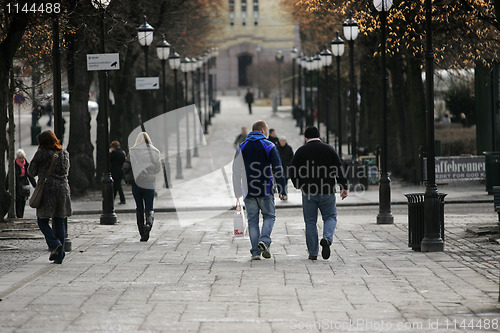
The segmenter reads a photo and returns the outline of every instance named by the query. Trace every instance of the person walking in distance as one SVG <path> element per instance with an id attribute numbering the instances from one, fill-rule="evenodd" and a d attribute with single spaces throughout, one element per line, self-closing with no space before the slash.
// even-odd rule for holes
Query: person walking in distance
<path id="1" fill-rule="evenodd" d="M 306 243 L 309 254 L 309 259 L 316 260 L 319 251 L 317 221 L 319 208 L 324 222 L 323 233 L 323 237 L 320 242 L 322 249 L 322 258 L 327 260 L 330 256 L 330 247 L 333 241 L 333 236 L 337 222 L 337 214 L 335 192 L 336 178 L 340 186 L 341 191 L 340 195 L 343 201 L 348 195 L 347 186 L 347 181 L 342 173 L 341 161 L 337 153 L 332 146 L 321 142 L 318 129 L 313 126 L 309 126 L 304 133 L 306 140 L 306 144 L 301 147 L 296 151 L 290 167 L 290 176 L 295 188 L 300 189 L 302 193 L 303 215 L 305 223 L 305 229 Z"/>
<path id="2" fill-rule="evenodd" d="M 122 186 L 123 172 L 122 167 L 126 157 L 125 152 L 121 148 L 120 141 L 113 141 L 110 145 L 109 153 L 111 174 L 113 181 L 114 199 L 117 193 L 119 194 L 120 200 L 119 204 L 125 204 L 126 202 Z"/>
<path id="3" fill-rule="evenodd" d="M 254 95 L 251 89 L 249 87 L 245 96 L 245 100 L 248 105 L 249 114 L 251 115 L 252 113 L 252 105 L 254 101 Z"/>
<path id="4" fill-rule="evenodd" d="M 286 200 L 285 179 L 278 151 L 274 144 L 267 140 L 268 127 L 265 121 L 259 120 L 252 125 L 252 132 L 247 135 L 247 139 L 238 146 L 233 163 L 233 190 L 237 199 L 243 196 L 248 218 L 248 227 L 251 244 L 251 260 L 260 260 L 261 255 L 267 259 L 272 257 L 269 248 L 271 244 L 271 234 L 275 221 L 275 206 L 273 188 L 273 175 L 276 180 L 280 200 Z M 259 215 L 261 211 L 263 217 L 262 230 L 259 226 Z"/>
<path id="5" fill-rule="evenodd" d="M 279 145 L 279 138 L 277 136 L 275 129 L 271 128 L 270 130 L 269 128 L 269 135 L 267 139 L 273 143 L 277 146 Z"/>
<path id="6" fill-rule="evenodd" d="M 53 132 L 49 130 L 45 130 L 37 136 L 39 146 L 28 168 L 28 174 L 33 177 L 46 177 L 52 161 L 54 160 L 54 166 L 49 176 L 46 180 L 40 205 L 36 210 L 38 226 L 44 235 L 48 246 L 51 251 L 49 260 L 57 264 L 61 264 L 65 256 L 65 250 L 64 250 L 66 231 L 65 226 L 65 219 L 72 214 L 70 191 L 68 180 L 68 175 L 70 166 L 69 157 L 69 153 L 62 146 L 60 141 Z M 52 218 L 53 225 L 52 229 L 49 225 L 49 218 Z"/>
<path id="7" fill-rule="evenodd" d="M 246 137 L 248 133 L 247 131 L 247 127 L 242 127 L 241 129 L 241 133 L 237 136 L 233 144 L 234 144 L 235 149 L 243 142 L 246 140 Z"/>
<path id="8" fill-rule="evenodd" d="M 134 145 L 130 148 L 129 155 L 127 156 L 123 165 L 124 178 L 127 184 L 132 184 L 132 192 L 136 205 L 136 214 L 138 229 L 141 237 L 140 241 L 144 242 L 148 241 L 154 220 L 154 212 L 153 208 L 155 192 L 155 186 L 156 176 L 161 170 L 160 153 L 158 149 L 154 147 L 149 135 L 145 132 L 140 132 L 137 137 Z"/>
<path id="9" fill-rule="evenodd" d="M 23 149 L 19 149 L 16 154 L 15 167 L 15 192 L 16 202 L 15 209 L 17 218 L 23 218 L 25 209 L 26 201 L 30 194 L 30 190 L 31 186 L 36 187 L 36 180 L 29 175 L 27 171 L 30 165 L 27 160 L 25 151 Z M 6 189 L 8 186 L 8 182 L 6 179 Z"/>
<path id="10" fill-rule="evenodd" d="M 285 189 L 288 194 L 288 179 L 290 178 L 288 169 L 289 169 L 290 164 L 294 156 L 293 150 L 291 146 L 287 144 L 287 137 L 283 136 L 279 138 L 279 143 L 277 146 L 278 151 L 280 155 L 280 157 L 284 171 L 286 185 Z"/>

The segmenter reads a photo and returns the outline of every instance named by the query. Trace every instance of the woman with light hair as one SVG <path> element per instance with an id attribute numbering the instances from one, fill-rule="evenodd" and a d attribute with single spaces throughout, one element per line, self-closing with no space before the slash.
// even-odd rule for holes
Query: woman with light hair
<path id="1" fill-rule="evenodd" d="M 16 154 L 15 167 L 15 177 L 16 206 L 15 204 L 16 216 L 18 218 L 23 218 L 25 209 L 26 199 L 29 198 L 31 185 L 34 187 L 36 186 L 36 180 L 27 173 L 29 163 L 26 159 L 26 154 L 23 149 L 19 149 Z"/>
<path id="2" fill-rule="evenodd" d="M 145 132 L 140 132 L 137 137 L 134 145 L 130 149 L 129 153 L 123 165 L 124 178 L 127 183 L 132 185 L 132 192 L 136 205 L 136 214 L 138 229 L 141 236 L 140 241 L 146 242 L 149 238 L 150 232 L 152 228 L 154 219 L 153 203 L 154 201 L 156 176 L 161 170 L 160 153 L 158 149 L 154 147 L 149 135 Z"/>

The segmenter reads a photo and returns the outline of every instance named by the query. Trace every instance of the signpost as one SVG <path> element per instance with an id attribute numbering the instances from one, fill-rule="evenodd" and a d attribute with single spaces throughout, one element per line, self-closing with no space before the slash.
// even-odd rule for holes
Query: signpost
<path id="1" fill-rule="evenodd" d="M 18 105 L 18 125 L 19 129 L 18 130 L 18 134 L 19 148 L 21 148 L 21 106 L 25 101 L 25 99 L 22 93 L 20 92 L 19 92 L 14 95 L 14 103 Z"/>
<path id="2" fill-rule="evenodd" d="M 158 90 L 159 88 L 159 77 L 137 77 L 136 80 L 136 90 Z"/>
<path id="3" fill-rule="evenodd" d="M 113 70 L 120 70 L 119 53 L 106 53 L 104 54 L 87 54 L 87 71 Z"/>

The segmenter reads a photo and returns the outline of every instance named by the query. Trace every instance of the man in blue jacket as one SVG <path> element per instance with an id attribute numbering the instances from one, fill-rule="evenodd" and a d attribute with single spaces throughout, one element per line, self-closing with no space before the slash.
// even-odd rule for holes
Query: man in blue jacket
<path id="1" fill-rule="evenodd" d="M 281 200 L 286 200 L 285 179 L 281 162 L 277 149 L 273 143 L 266 139 L 268 134 L 268 127 L 266 122 L 259 120 L 252 125 L 252 132 L 248 134 L 246 140 L 238 146 L 233 163 L 233 190 L 237 199 L 243 195 L 248 219 L 248 227 L 252 249 L 250 250 L 253 260 L 260 260 L 260 254 L 265 258 L 272 258 L 269 249 L 271 242 L 271 234 L 275 220 L 275 212 L 273 176 L 277 183 L 277 189 Z M 259 215 L 262 211 L 263 219 L 262 230 L 259 226 Z"/>

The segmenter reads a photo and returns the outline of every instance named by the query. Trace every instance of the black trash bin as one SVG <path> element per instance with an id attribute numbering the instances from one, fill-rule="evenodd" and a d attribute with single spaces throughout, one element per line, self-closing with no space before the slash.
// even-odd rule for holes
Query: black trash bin
<path id="1" fill-rule="evenodd" d="M 500 152 L 484 152 L 485 156 L 485 163 L 486 185 L 486 190 L 490 195 L 493 194 L 493 186 L 500 186 Z"/>
<path id="2" fill-rule="evenodd" d="M 420 251 L 421 247 L 421 243 L 424 237 L 424 222 L 425 218 L 424 193 L 409 193 L 404 195 L 408 198 L 408 246 L 413 249 L 411 250 Z M 440 225 L 441 237 L 444 242 L 444 199 L 447 194 L 445 193 L 438 193 L 438 197 L 440 204 Z"/>

